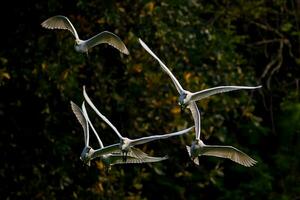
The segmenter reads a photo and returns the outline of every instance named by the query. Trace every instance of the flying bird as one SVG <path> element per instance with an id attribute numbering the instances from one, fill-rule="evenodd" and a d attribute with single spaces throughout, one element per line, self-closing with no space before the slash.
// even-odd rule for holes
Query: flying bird
<path id="1" fill-rule="evenodd" d="M 129 52 L 125 45 L 119 37 L 113 33 L 112 33 L 108 31 L 104 31 L 86 40 L 82 40 L 80 39 L 76 30 L 68 18 L 64 16 L 60 15 L 56 15 L 56 16 L 51 17 L 41 23 L 42 27 L 49 29 L 63 29 L 68 30 L 72 33 L 75 38 L 75 50 L 78 52 L 84 53 L 88 53 L 89 49 L 99 44 L 105 43 L 112 46 L 117 49 L 121 52 L 128 55 L 130 53 Z"/>
<path id="2" fill-rule="evenodd" d="M 201 128 L 200 113 L 196 103 L 194 102 L 190 102 L 188 106 L 192 114 L 195 123 L 196 137 L 191 146 L 186 146 L 189 155 L 193 162 L 197 165 L 199 165 L 199 159 L 198 157 L 202 155 L 207 156 L 212 156 L 230 159 L 231 160 L 237 163 L 247 167 L 251 167 L 258 162 L 256 161 L 246 154 L 238 149 L 232 146 L 210 145 L 206 145 L 200 138 Z"/>
<path id="3" fill-rule="evenodd" d="M 83 86 L 83 93 L 85 100 L 96 113 L 99 117 L 103 120 L 112 128 L 119 138 L 120 139 L 119 146 L 124 156 L 124 160 L 126 160 L 126 155 L 127 157 L 128 152 L 133 146 L 138 145 L 144 144 L 152 141 L 161 139 L 165 139 L 176 136 L 182 135 L 187 133 L 195 127 L 193 125 L 192 127 L 176 132 L 167 134 L 157 135 L 148 136 L 135 139 L 131 139 L 126 137 L 123 137 L 114 125 L 103 115 L 98 110 L 90 99 L 85 90 L 85 86 Z M 110 148 L 114 149 L 117 145 L 116 143 L 115 146 L 111 146 Z"/>
<path id="4" fill-rule="evenodd" d="M 236 90 L 251 89 L 255 89 L 263 87 L 261 86 L 252 87 L 246 86 L 220 86 L 207 89 L 196 92 L 191 92 L 187 90 L 186 90 L 181 86 L 179 82 L 169 69 L 166 66 L 152 51 L 140 38 L 139 41 L 143 48 L 153 57 L 158 61 L 163 71 L 168 74 L 176 88 L 179 94 L 179 100 L 178 102 L 181 107 L 181 108 L 185 108 L 190 102 L 193 102 L 206 98 L 215 94 L 227 92 Z"/>
<path id="5" fill-rule="evenodd" d="M 94 159 L 99 157 L 103 162 L 108 169 L 113 165 L 117 164 L 138 163 L 136 164 L 143 163 L 157 162 L 168 159 L 168 156 L 160 157 L 154 157 L 150 156 L 137 148 L 132 147 L 128 153 L 126 162 L 125 160 L 124 162 L 122 153 L 119 148 L 112 149 L 108 150 L 106 149 L 105 153 L 103 153 L 104 146 L 97 132 L 93 126 L 88 116 L 85 106 L 84 101 L 81 110 L 75 103 L 71 101 L 71 107 L 76 117 L 80 123 L 83 128 L 84 136 L 85 146 L 81 154 L 80 159 L 86 164 L 90 167 L 90 161 Z M 89 146 L 89 127 L 90 125 L 99 143 L 100 148 L 95 150 Z"/>
<path id="6" fill-rule="evenodd" d="M 195 164 L 199 165 L 199 161 L 198 156 L 204 155 L 209 156 L 213 156 L 231 159 L 231 160 L 240 164 L 248 167 L 252 166 L 257 162 L 246 154 L 234 147 L 230 146 L 206 145 L 203 142 L 200 138 L 201 127 L 200 114 L 199 110 L 197 106 L 196 101 L 206 98 L 215 94 L 227 92 L 236 90 L 249 89 L 254 89 L 261 88 L 261 86 L 252 87 L 244 86 L 221 86 L 199 91 L 194 93 L 186 90 L 181 86 L 179 82 L 169 69 L 165 65 L 152 51 L 140 38 L 139 41 L 143 48 L 158 61 L 163 71 L 169 75 L 179 94 L 179 105 L 183 108 L 187 107 L 190 111 L 193 117 L 194 122 L 195 126 L 196 138 L 192 143 L 191 147 L 186 146 L 189 155 Z"/>

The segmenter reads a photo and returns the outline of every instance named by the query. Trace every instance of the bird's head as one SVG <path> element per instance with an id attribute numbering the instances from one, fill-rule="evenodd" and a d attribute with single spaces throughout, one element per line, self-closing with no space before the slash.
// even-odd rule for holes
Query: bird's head
<path id="1" fill-rule="evenodd" d="M 196 140 L 192 142 L 190 151 L 191 157 L 191 158 L 194 162 L 195 158 L 197 158 L 200 154 L 201 148 L 201 144 L 204 143 L 200 140 L 196 139 Z"/>
<path id="2" fill-rule="evenodd" d="M 84 148 L 81 154 L 80 158 L 83 162 L 85 164 L 89 166 L 90 166 L 90 162 L 92 158 L 92 155 L 94 151 L 91 147 L 88 146 Z"/>
<path id="3" fill-rule="evenodd" d="M 120 149 L 123 151 L 128 151 L 130 142 L 131 140 L 128 138 L 122 138 L 120 141 Z"/>
<path id="4" fill-rule="evenodd" d="M 127 158 L 128 150 L 129 152 L 130 144 L 131 140 L 128 138 L 122 138 L 120 142 L 120 148 L 122 152 L 123 157 L 123 161 L 126 162 Z"/>
<path id="5" fill-rule="evenodd" d="M 82 43 L 82 40 L 78 39 L 76 39 L 75 42 L 74 46 L 76 47 L 77 46 L 81 43 Z"/>
<path id="6" fill-rule="evenodd" d="M 83 51 L 80 45 L 76 42 L 74 45 L 75 50 L 78 52 L 83 52 Z"/>
<path id="7" fill-rule="evenodd" d="M 180 104 L 181 110 L 184 110 L 187 106 L 185 102 L 187 95 L 186 93 L 181 93 L 183 94 L 180 94 L 178 102 L 179 106 Z"/>

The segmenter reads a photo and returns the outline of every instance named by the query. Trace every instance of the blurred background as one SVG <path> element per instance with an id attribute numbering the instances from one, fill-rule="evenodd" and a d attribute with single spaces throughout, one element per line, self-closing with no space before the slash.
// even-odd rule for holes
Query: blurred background
<path id="1" fill-rule="evenodd" d="M 300 0 L 210 1 L 187 0 L 149 1 L 82 0 L 70 1 L 22 1 L 10 0 L 1 6 L 0 91 L 0 142 L 1 154 L 0 177 L 2 183 L 0 189 L 1 199 L 201 199 L 300 199 L 300 107 L 299 96 L 300 32 L 299 28 L 300 12 Z M 160 68 L 158 64 L 138 43 L 138 38 L 142 39 L 172 71 L 186 89 L 193 91 L 224 85 L 237 85 L 254 86 L 262 84 L 262 89 L 251 91 L 239 91 L 216 95 L 198 102 L 202 117 L 202 138 L 206 144 L 232 145 L 240 149 L 258 161 L 254 167 L 247 168 L 227 160 L 210 157 L 200 157 L 200 166 L 195 166 L 190 160 L 185 148 L 194 139 L 194 133 L 179 137 L 138 146 L 143 150 L 153 156 L 169 155 L 169 159 L 159 163 L 150 164 L 114 166 L 108 173 L 100 161 L 93 161 L 90 167 L 84 166 L 79 157 L 84 145 L 82 129 L 69 106 L 71 100 L 80 105 L 83 101 L 82 86 L 86 85 L 87 92 L 96 106 L 119 130 L 123 135 L 133 138 L 176 131 L 193 125 L 193 120 L 188 110 L 182 112 L 177 104 L 177 92 L 170 79 Z M 61 30 L 46 30 L 39 25 L 48 18 L 58 14 L 67 16 L 76 28 L 80 37 L 86 39 L 106 29 L 116 34 L 123 40 L 130 52 L 130 56 L 122 55 L 109 45 L 99 45 L 92 49 L 87 56 L 74 51 L 74 38 L 70 32 Z M 115 133 L 89 109 L 90 116 L 105 146 L 119 141 Z M 97 149 L 96 139 L 92 137 L 92 146 Z"/>

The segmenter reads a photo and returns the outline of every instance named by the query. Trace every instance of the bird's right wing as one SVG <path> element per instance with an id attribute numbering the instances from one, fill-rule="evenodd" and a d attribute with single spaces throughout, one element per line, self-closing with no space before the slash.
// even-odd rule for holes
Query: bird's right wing
<path id="1" fill-rule="evenodd" d="M 94 36 L 86 41 L 87 46 L 89 49 L 99 44 L 104 43 L 105 43 L 112 46 L 117 49 L 121 52 L 127 55 L 129 55 L 129 52 L 122 40 L 116 35 L 108 31 L 104 31 Z"/>
<path id="2" fill-rule="evenodd" d="M 164 139 L 172 137 L 177 136 L 188 133 L 188 132 L 194 128 L 194 126 L 191 127 L 177 132 L 166 134 L 158 135 L 154 135 L 146 137 L 144 137 L 136 139 L 132 139 L 131 146 L 133 146 L 147 143 L 155 140 Z"/>
<path id="3" fill-rule="evenodd" d="M 143 48 L 153 57 L 158 61 L 160 65 L 163 70 L 164 71 L 169 75 L 179 94 L 180 94 L 185 91 L 184 90 L 177 79 L 176 78 L 163 62 L 159 59 L 145 43 L 139 38 L 139 41 Z"/>
<path id="4" fill-rule="evenodd" d="M 51 17 L 41 23 L 42 27 L 49 29 L 63 29 L 68 30 L 73 34 L 77 41 L 78 39 L 79 41 L 79 37 L 76 30 L 68 18 L 64 16 L 60 15 L 56 15 L 56 16 Z"/>
<path id="5" fill-rule="evenodd" d="M 161 157 L 157 157 L 147 156 L 149 155 L 142 157 L 134 157 L 127 155 L 126 161 L 124 161 L 123 156 L 122 154 L 112 154 L 110 157 L 111 165 L 120 164 L 130 164 L 128 163 L 139 164 L 146 163 L 157 162 L 162 161 L 168 159 L 168 156 Z"/>
<path id="6" fill-rule="evenodd" d="M 149 155 L 147 154 L 141 150 L 137 148 L 133 147 L 132 146 L 129 150 L 127 155 L 133 157 L 139 158 L 143 158 L 144 157 Z"/>
<path id="7" fill-rule="evenodd" d="M 86 92 L 85 87 L 84 85 L 83 87 L 83 94 L 86 101 L 96 113 L 96 114 L 110 126 L 118 136 L 121 139 L 123 139 L 122 135 L 119 132 L 115 126 L 103 115 L 98 111 L 100 110 L 98 110 L 90 99 Z"/>
<path id="8" fill-rule="evenodd" d="M 98 134 L 90 120 L 88 114 L 86 110 L 85 104 L 83 101 L 82 106 L 82 111 L 84 116 L 88 123 L 91 127 L 94 133 L 94 134 L 96 137 L 98 141 L 100 148 L 103 148 L 104 146 Z"/>
<path id="9" fill-rule="evenodd" d="M 85 146 L 89 146 L 89 128 L 88 123 L 82 111 L 75 103 L 71 101 L 71 106 L 72 110 L 80 124 L 81 124 L 82 127 L 84 132 L 84 136 Z"/>
<path id="10" fill-rule="evenodd" d="M 250 167 L 257 163 L 257 161 L 256 161 L 243 152 L 234 147 L 230 146 L 226 146 L 210 145 L 205 145 L 203 148 L 203 155 L 210 156 L 220 157 L 223 158 L 227 158 L 235 162 L 247 167 Z"/>

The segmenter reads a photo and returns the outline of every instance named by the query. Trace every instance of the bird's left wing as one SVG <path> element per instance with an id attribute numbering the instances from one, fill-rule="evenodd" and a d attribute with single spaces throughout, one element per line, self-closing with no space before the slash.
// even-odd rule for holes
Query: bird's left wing
<path id="1" fill-rule="evenodd" d="M 262 86 L 251 87 L 245 86 L 218 86 L 220 87 L 216 87 L 203 90 L 193 93 L 192 93 L 191 97 L 191 101 L 197 101 L 206 98 L 215 94 L 228 92 L 236 90 L 249 90 L 261 88 Z"/>
<path id="2" fill-rule="evenodd" d="M 248 167 L 250 167 L 257 163 L 257 161 L 256 161 L 249 156 L 243 152 L 234 147 L 230 146 L 226 146 L 210 145 L 205 145 L 203 148 L 203 155 L 210 156 L 220 157 L 223 158 L 227 158 L 235 162 L 245 166 Z"/>
<path id="3" fill-rule="evenodd" d="M 138 145 L 150 142 L 155 140 L 164 139 L 172 137 L 177 136 L 188 133 L 188 132 L 194 128 L 194 126 L 191 127 L 177 132 L 166 134 L 158 135 L 154 135 L 146 137 L 139 138 L 135 139 L 132 139 L 131 143 L 131 147 L 132 146 Z"/>
<path id="4" fill-rule="evenodd" d="M 96 137 L 98 141 L 100 148 L 103 148 L 104 146 L 98 134 L 90 120 L 88 114 L 86 110 L 85 103 L 84 101 L 82 104 L 82 111 L 84 115 L 84 116 L 86 119 L 88 123 L 91 127 L 94 133 L 94 134 Z"/>
<path id="5" fill-rule="evenodd" d="M 91 48 L 99 44 L 105 43 L 110 45 L 117 49 L 121 52 L 127 55 L 129 54 L 129 52 L 122 40 L 116 35 L 112 33 L 107 31 L 104 31 L 100 33 L 87 40 L 86 43 L 88 48 Z"/>

